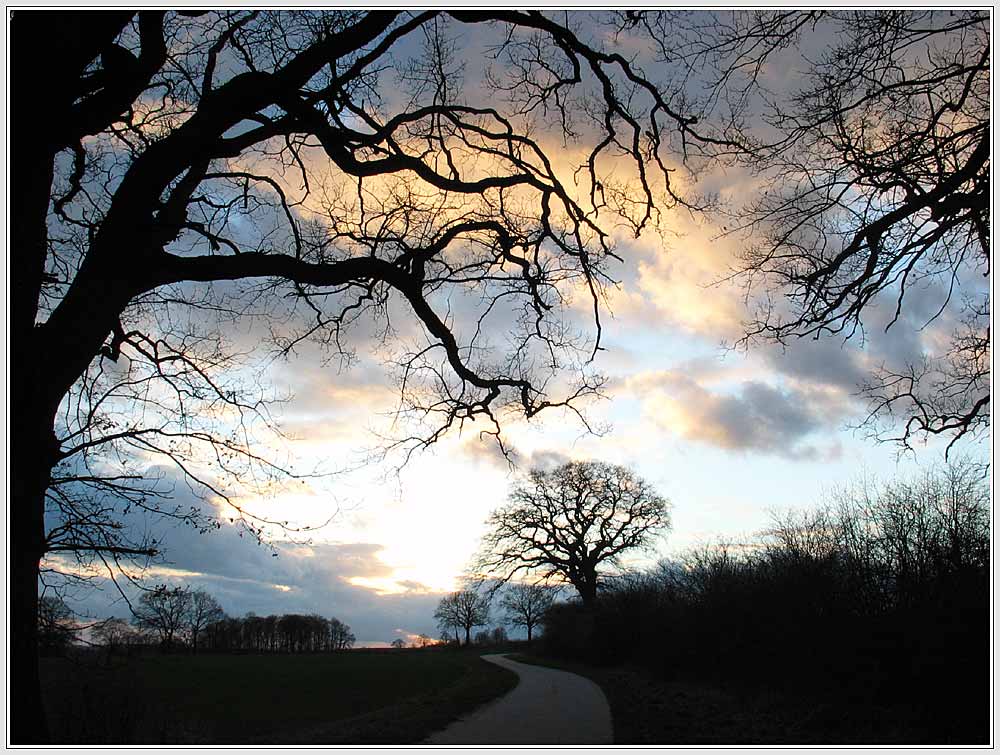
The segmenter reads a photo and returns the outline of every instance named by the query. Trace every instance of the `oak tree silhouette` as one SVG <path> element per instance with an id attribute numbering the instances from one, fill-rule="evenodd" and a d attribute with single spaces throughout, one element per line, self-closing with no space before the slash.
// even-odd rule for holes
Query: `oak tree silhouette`
<path id="1" fill-rule="evenodd" d="M 623 554 L 650 546 L 656 536 L 670 528 L 669 503 L 655 492 L 648 483 L 626 467 L 591 461 L 566 463 L 551 471 L 536 469 L 512 491 L 506 504 L 490 515 L 475 568 L 486 577 L 498 579 L 502 584 L 521 574 L 541 581 L 554 579 L 576 588 L 584 604 L 590 606 L 596 599 L 601 568 L 617 564 Z"/>

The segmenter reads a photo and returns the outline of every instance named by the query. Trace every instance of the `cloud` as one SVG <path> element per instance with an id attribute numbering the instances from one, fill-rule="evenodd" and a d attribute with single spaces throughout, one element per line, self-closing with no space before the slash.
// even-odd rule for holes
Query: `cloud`
<path id="1" fill-rule="evenodd" d="M 766 365 L 776 372 L 805 384 L 838 388 L 848 393 L 854 393 L 870 374 L 866 361 L 866 355 L 857 345 L 835 338 L 805 339 L 795 341 L 788 348 L 772 345 L 759 349 Z"/>
<path id="2" fill-rule="evenodd" d="M 560 451 L 547 449 L 548 450 L 535 450 L 530 456 L 525 468 L 532 469 L 541 469 L 545 471 L 550 471 L 572 460 L 570 456 Z"/>
<path id="3" fill-rule="evenodd" d="M 492 436 L 480 437 L 478 433 L 469 436 L 459 443 L 457 450 L 466 460 L 474 464 L 480 464 L 504 472 L 511 472 L 511 465 L 520 466 L 523 462 L 522 454 L 515 447 L 505 444 L 506 456 Z"/>
<path id="4" fill-rule="evenodd" d="M 336 617 L 350 625 L 359 640 L 364 642 L 391 641 L 394 627 L 404 626 L 417 633 L 434 633 L 433 611 L 442 594 L 412 580 L 394 580 L 394 568 L 382 560 L 383 545 L 372 542 L 276 542 L 262 545 L 233 525 L 201 534 L 189 527 L 130 514 L 119 517 L 124 526 L 142 531 L 149 529 L 156 532 L 166 561 L 150 568 L 142 577 L 145 584 L 169 583 L 190 585 L 209 591 L 230 615 L 256 614 L 313 613 Z M 105 569 L 95 569 L 93 583 L 99 590 L 71 594 L 71 605 L 80 613 L 93 616 L 128 615 L 128 608 L 110 581 Z M 173 505 L 193 506 L 211 514 L 210 505 L 191 496 L 184 485 L 176 484 Z M 127 580 L 119 578 L 119 584 L 132 602 L 137 599 L 140 591 Z"/>
<path id="5" fill-rule="evenodd" d="M 686 374 L 671 370 L 641 375 L 624 382 L 628 389 L 641 398 L 644 413 L 659 427 L 683 438 L 730 451 L 769 454 L 796 460 L 814 460 L 839 454 L 839 445 L 835 443 L 822 447 L 808 441 L 809 437 L 832 431 L 836 423 L 845 413 L 844 397 L 839 391 L 777 387 L 758 380 L 744 380 L 728 392 L 712 392 Z"/>

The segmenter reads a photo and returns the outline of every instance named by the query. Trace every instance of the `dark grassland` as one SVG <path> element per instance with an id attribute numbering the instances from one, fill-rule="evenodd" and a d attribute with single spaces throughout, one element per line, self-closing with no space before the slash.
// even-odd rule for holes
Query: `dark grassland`
<path id="1" fill-rule="evenodd" d="M 567 670 L 592 679 L 606 693 L 612 712 L 615 744 L 643 745 L 692 745 L 841 744 L 848 745 L 934 742 L 942 727 L 947 725 L 942 716 L 916 709 L 909 701 L 886 699 L 874 701 L 869 697 L 835 693 L 819 688 L 806 688 L 768 679 L 753 681 L 689 676 L 664 679 L 636 666 L 600 666 L 530 654 L 517 654 L 510 657 L 521 662 Z"/>
<path id="2" fill-rule="evenodd" d="M 43 684 L 56 743 L 271 744 L 416 744 L 457 717 L 516 686 L 517 675 L 481 660 L 477 652 L 430 649 L 394 651 L 354 651 L 317 655 L 171 655 L 136 658 L 106 666 L 95 656 L 43 659 Z"/>

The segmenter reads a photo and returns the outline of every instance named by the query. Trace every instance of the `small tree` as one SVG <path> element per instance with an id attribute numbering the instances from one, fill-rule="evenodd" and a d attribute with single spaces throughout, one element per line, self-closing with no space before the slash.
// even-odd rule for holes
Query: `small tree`
<path id="1" fill-rule="evenodd" d="M 172 647 L 187 624 L 191 602 L 191 594 L 187 587 L 170 587 L 160 585 L 143 593 L 133 611 L 135 624 L 141 628 L 154 632 L 158 637 L 163 648 L 168 649 Z"/>
<path id="2" fill-rule="evenodd" d="M 505 612 L 507 623 L 513 626 L 526 628 L 527 638 L 531 642 L 534 628 L 541 625 L 545 613 L 551 606 L 554 599 L 554 589 L 542 585 L 521 583 L 516 583 L 508 586 L 501 599 L 501 605 Z"/>
<path id="3" fill-rule="evenodd" d="M 508 640 L 506 629 L 502 626 L 498 626 L 493 629 L 491 636 L 492 641 L 494 645 L 500 645 L 505 644 Z"/>
<path id="4" fill-rule="evenodd" d="M 486 575 L 496 577 L 505 582 L 520 574 L 533 575 L 540 579 L 556 578 L 573 585 L 586 605 L 591 605 L 596 597 L 599 571 L 604 564 L 616 565 L 622 553 L 648 547 L 655 535 L 669 528 L 669 504 L 646 482 L 626 467 L 597 462 L 570 462 L 550 471 L 534 469 L 525 482 L 514 488 L 508 503 L 490 516 L 477 565 Z"/>
<path id="5" fill-rule="evenodd" d="M 392 648 L 397 649 L 404 649 L 406 646 L 406 642 L 400 638 L 395 638 L 390 644 Z"/>
<path id="6" fill-rule="evenodd" d="M 434 615 L 440 629 L 445 633 L 450 629 L 461 629 L 465 631 L 465 644 L 469 645 L 471 641 L 471 632 L 474 627 L 487 625 L 489 621 L 489 598 L 472 590 L 461 590 L 442 598 Z"/>
<path id="7" fill-rule="evenodd" d="M 192 648 L 195 653 L 198 649 L 198 639 L 201 632 L 209 625 L 225 618 L 225 613 L 215 598 L 203 590 L 195 590 L 190 592 L 190 598 L 187 619 L 187 625 L 190 633 Z"/>

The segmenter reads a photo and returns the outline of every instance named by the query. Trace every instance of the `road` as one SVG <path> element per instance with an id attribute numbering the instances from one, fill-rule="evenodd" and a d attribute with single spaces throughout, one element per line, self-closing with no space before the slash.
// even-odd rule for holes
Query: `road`
<path id="1" fill-rule="evenodd" d="M 502 655 L 484 655 L 482 659 L 516 672 L 520 678 L 517 687 L 505 695 L 453 723 L 427 740 L 426 744 L 612 744 L 612 722 L 608 701 L 598 685 L 588 679 L 568 672 L 516 662 Z"/>

